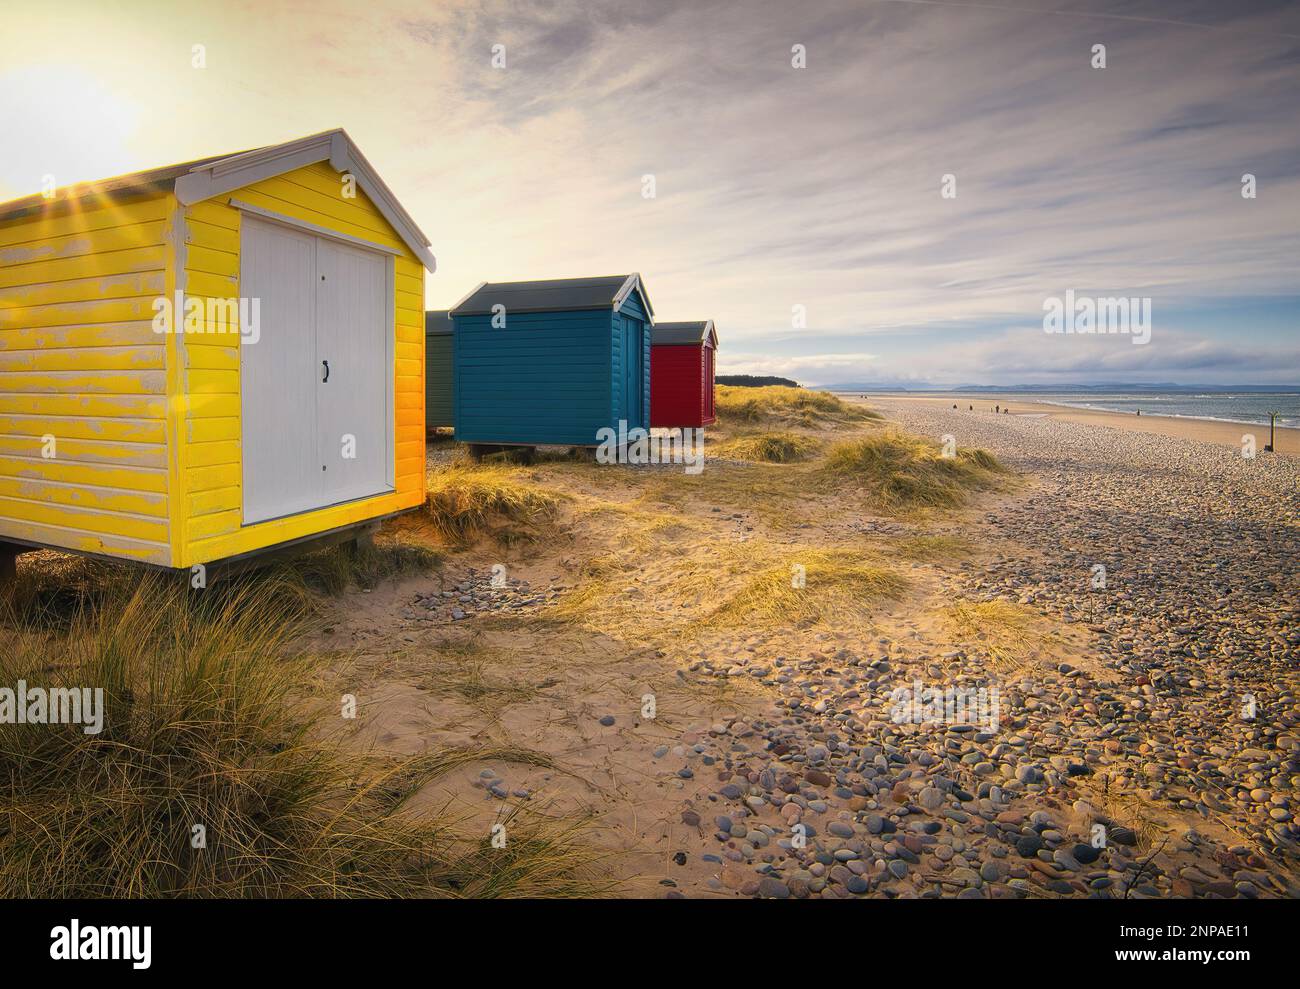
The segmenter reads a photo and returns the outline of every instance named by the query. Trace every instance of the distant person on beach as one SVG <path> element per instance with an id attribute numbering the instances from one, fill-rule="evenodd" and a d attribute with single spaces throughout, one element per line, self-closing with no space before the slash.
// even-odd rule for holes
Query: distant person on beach
<path id="1" fill-rule="evenodd" d="M 1000 406 L 996 405 L 995 406 L 995 413 L 1000 412 Z"/>
<path id="2" fill-rule="evenodd" d="M 971 405 L 969 405 L 969 410 L 972 411 L 973 411 L 973 404 Z"/>
<path id="3" fill-rule="evenodd" d="M 1141 415 L 1141 410 L 1139 409 L 1136 410 L 1136 415 L 1139 416 Z"/>

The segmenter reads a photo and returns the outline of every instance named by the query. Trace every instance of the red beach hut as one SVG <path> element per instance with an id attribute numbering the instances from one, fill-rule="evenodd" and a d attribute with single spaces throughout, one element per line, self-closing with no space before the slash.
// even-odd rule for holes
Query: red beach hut
<path id="1" fill-rule="evenodd" d="M 652 329 L 651 366 L 651 426 L 667 428 L 701 427 L 716 422 L 714 393 L 717 338 L 713 320 L 687 322 L 655 322 Z"/>

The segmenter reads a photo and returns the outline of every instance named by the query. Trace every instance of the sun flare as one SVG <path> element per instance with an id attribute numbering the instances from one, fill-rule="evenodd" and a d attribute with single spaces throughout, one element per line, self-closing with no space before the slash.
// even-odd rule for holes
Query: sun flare
<path id="1" fill-rule="evenodd" d="M 51 184 L 60 187 L 83 181 L 99 179 L 129 171 L 135 163 L 128 147 L 139 125 L 139 107 L 108 90 L 97 77 L 81 68 L 44 62 L 15 69 L 0 75 L 0 92 L 7 94 L 0 106 L 0 134 L 24 136 L 22 140 L 9 143 L 0 157 L 0 198 L 37 192 Z"/>

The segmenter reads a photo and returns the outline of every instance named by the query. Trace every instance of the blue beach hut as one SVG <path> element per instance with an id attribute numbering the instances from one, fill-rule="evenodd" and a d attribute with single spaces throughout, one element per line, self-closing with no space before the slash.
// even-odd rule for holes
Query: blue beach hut
<path id="1" fill-rule="evenodd" d="M 596 446 L 601 428 L 649 428 L 650 352 L 653 309 L 639 274 L 616 276 L 481 284 L 450 311 L 453 324 L 453 401 L 456 439 L 478 447 L 547 445 Z"/>

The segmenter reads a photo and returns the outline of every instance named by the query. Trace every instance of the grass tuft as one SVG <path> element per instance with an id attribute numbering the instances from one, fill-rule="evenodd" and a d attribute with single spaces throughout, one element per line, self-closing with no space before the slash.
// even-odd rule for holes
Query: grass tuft
<path id="1" fill-rule="evenodd" d="M 292 654 L 291 642 L 311 621 L 311 597 L 302 580 L 282 571 L 224 580 L 198 595 L 176 581 L 134 572 L 130 581 L 110 580 L 85 595 L 71 617 L 49 611 L 38 593 L 14 597 L 27 612 L 0 617 L 0 685 L 103 690 L 103 730 L 87 735 L 80 724 L 0 724 L 0 897 L 330 897 L 588 894 L 599 885 L 585 872 L 591 860 L 572 825 L 521 818 L 508 849 L 494 859 L 479 838 L 458 837 L 438 819 L 397 813 L 440 766 L 379 766 L 328 741 L 328 714 L 309 715 L 299 687 L 311 677 L 312 657 Z"/>
<path id="2" fill-rule="evenodd" d="M 955 457 L 945 458 L 938 447 L 926 441 L 894 432 L 888 432 L 838 444 L 828 453 L 824 469 L 831 474 L 861 482 L 881 508 L 888 510 L 959 507 L 964 504 L 972 492 L 993 488 L 1007 472 L 993 455 L 983 450 L 959 450 Z"/>
<path id="3" fill-rule="evenodd" d="M 150 577 L 75 620 L 64 638 L 28 638 L 0 658 L 0 680 L 32 686 L 101 688 L 104 696 L 104 730 L 86 735 L 80 725 L 0 724 L 0 781 L 8 797 L 0 817 L 0 895 L 70 897 L 387 895 L 404 891 L 415 877 L 412 866 L 425 836 L 407 826 L 384 830 L 382 817 L 367 816 L 354 765 L 308 737 L 308 721 L 296 718 L 288 698 L 305 675 L 304 661 L 281 658 L 289 637 L 307 616 L 304 600 L 269 589 L 265 580 L 192 596 L 176 583 Z M 207 847 L 191 847 L 198 826 Z"/>
<path id="4" fill-rule="evenodd" d="M 983 602 L 959 601 L 947 609 L 945 614 L 950 637 L 987 657 L 990 667 L 1009 678 L 1032 668 L 1030 658 L 1040 638 L 1034 631 L 1036 614 L 1024 606 L 1006 600 L 997 599 Z"/>
<path id="5" fill-rule="evenodd" d="M 535 538 L 545 524 L 553 520 L 559 505 L 559 496 L 522 479 L 519 471 L 501 466 L 471 466 L 455 464 L 430 473 L 427 482 L 427 496 L 424 510 L 426 518 L 440 538 L 451 545 L 462 545 L 488 534 L 503 542 Z"/>
<path id="6" fill-rule="evenodd" d="M 900 597 L 907 586 L 905 580 L 891 571 L 870 564 L 858 554 L 842 551 L 810 550 L 793 553 L 788 564 L 768 568 L 747 580 L 741 588 L 695 623 L 696 628 L 723 628 L 784 625 L 804 627 L 828 621 L 844 624 L 869 619 L 873 606 L 883 601 Z M 796 565 L 803 567 L 803 587 L 796 586 Z"/>
<path id="7" fill-rule="evenodd" d="M 813 438 L 790 432 L 766 432 L 734 438 L 719 444 L 710 451 L 713 456 L 723 458 L 756 462 L 785 464 L 806 460 L 820 449 L 821 443 Z"/>

